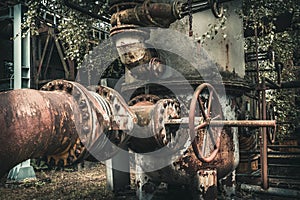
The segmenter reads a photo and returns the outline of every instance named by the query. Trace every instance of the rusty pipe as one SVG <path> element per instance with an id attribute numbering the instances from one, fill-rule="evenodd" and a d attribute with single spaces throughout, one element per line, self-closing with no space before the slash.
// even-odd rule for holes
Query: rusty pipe
<path id="1" fill-rule="evenodd" d="M 20 90 L 16 90 L 0 93 L 0 125 L 1 129 L 0 134 L 0 142 L 1 146 L 0 151 L 0 158 L 1 162 L 0 167 L 0 176 L 2 175 L 15 165 L 27 159 L 46 155 L 57 154 L 64 151 L 72 145 L 74 145 L 78 137 L 74 122 L 74 112 L 77 108 L 75 105 L 74 99 L 65 93 L 55 91 L 51 92 L 39 91 L 28 89 L 24 89 Z"/>
<path id="2" fill-rule="evenodd" d="M 127 3 L 127 8 L 128 9 L 124 9 L 124 6 L 126 3 L 122 3 L 120 7 L 118 4 L 113 5 L 113 8 L 118 7 L 118 9 L 113 9 L 115 13 L 111 17 L 111 23 L 112 27 L 117 26 L 121 24 L 132 24 L 144 26 L 154 26 L 168 28 L 170 25 L 172 23 L 179 19 L 180 19 L 189 14 L 189 7 L 187 3 L 183 3 L 180 1 L 176 0 L 171 3 L 153 3 L 149 0 L 147 0 L 142 3 L 134 2 L 137 4 L 132 8 L 128 8 L 132 3 L 131 4 Z M 222 7 L 221 11 L 217 9 L 220 3 L 229 1 L 231 0 L 224 0 L 222 1 L 205 1 L 193 2 L 191 8 L 193 13 L 200 12 L 212 8 L 213 13 L 217 17 L 221 17 L 223 13 Z M 117 10 L 123 9 L 123 10 L 117 12 Z"/>
<path id="3" fill-rule="evenodd" d="M 42 91 L 27 89 L 23 89 L 0 93 L 0 158 L 1 162 L 0 167 L 0 176 L 15 165 L 29 158 L 35 158 L 43 156 L 47 156 L 47 162 L 54 161 L 54 165 L 58 165 L 66 166 L 82 160 L 88 155 L 87 152 L 99 160 L 104 160 L 113 156 L 119 150 L 113 146 L 121 146 L 127 141 L 122 137 L 120 140 L 118 135 L 114 134 L 116 125 L 122 131 L 130 130 L 136 118 L 127 108 L 121 97 L 111 91 L 101 95 L 99 88 L 97 93 L 88 91 L 86 88 L 78 83 L 61 80 L 55 80 L 42 87 Z"/>
<path id="4" fill-rule="evenodd" d="M 225 121 L 227 120 L 221 121 L 215 120 L 217 121 L 211 121 L 210 124 L 212 126 L 217 126 L 234 127 L 275 127 L 276 125 L 276 121 L 274 120 L 231 120 Z"/>
<path id="5" fill-rule="evenodd" d="M 132 77 L 136 79 L 147 80 L 160 77 L 164 74 L 165 70 L 164 61 L 159 59 L 156 49 L 147 47 L 145 41 L 149 36 L 148 31 L 136 29 L 141 26 L 146 26 L 167 27 L 177 19 L 176 14 L 176 8 L 175 4 L 159 3 L 152 3 L 148 0 L 141 4 L 137 2 L 133 8 L 124 7 L 125 3 L 121 3 L 122 5 L 117 4 L 111 5 L 111 8 L 118 7 L 111 16 L 111 36 L 116 36 L 114 38 L 121 61 L 126 66 L 126 83 Z"/>
<path id="6" fill-rule="evenodd" d="M 171 23 L 177 21 L 175 20 L 180 19 L 176 10 L 175 7 L 170 4 L 162 3 L 150 3 L 150 1 L 146 1 L 142 4 L 137 5 L 133 8 L 131 8 L 114 13 L 111 18 L 111 23 L 112 27 L 122 24 L 132 24 L 144 26 L 155 26 L 168 28 Z"/>
<path id="7" fill-rule="evenodd" d="M 129 107 L 134 112 L 137 117 L 137 122 L 134 127 L 131 133 L 132 137 L 130 139 L 130 143 L 133 144 L 129 146 L 132 150 L 136 152 L 141 153 L 151 152 L 157 150 L 157 148 L 161 148 L 172 142 L 170 138 L 166 136 L 170 133 L 165 128 L 164 123 L 167 119 L 172 118 L 179 118 L 179 104 L 171 99 L 162 99 L 155 103 L 146 100 L 137 103 Z"/>
<path id="8" fill-rule="evenodd" d="M 262 127 L 261 130 L 262 143 L 261 146 L 261 162 L 262 166 L 261 173 L 262 182 L 262 186 L 264 190 L 267 190 L 269 186 L 268 181 L 268 163 L 267 156 L 268 158 L 267 149 L 267 131 L 266 127 Z M 265 78 L 263 78 L 262 81 L 262 88 L 263 86 L 262 95 L 262 104 L 261 102 L 262 109 L 261 109 L 263 113 L 262 114 L 262 119 L 265 120 L 266 120 L 266 95 Z"/>

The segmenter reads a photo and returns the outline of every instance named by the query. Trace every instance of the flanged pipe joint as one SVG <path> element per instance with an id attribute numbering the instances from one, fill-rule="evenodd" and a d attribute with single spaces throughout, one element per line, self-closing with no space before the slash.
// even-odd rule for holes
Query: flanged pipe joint
<path id="1" fill-rule="evenodd" d="M 24 89 L 16 90 L 0 93 L 0 141 L 1 145 L 0 152 L 0 176 L 2 175 L 15 165 L 29 158 L 46 157 L 48 162 L 52 164 L 64 166 L 73 164 L 87 158 L 89 154 L 102 156 L 103 160 L 111 157 L 125 141 L 125 137 L 121 137 L 123 133 L 132 128 L 136 116 L 130 112 L 120 96 L 112 94 L 106 96 L 99 93 L 91 92 L 78 83 L 61 80 L 56 80 L 48 83 L 40 90 Z M 125 122 L 119 118 L 126 118 L 126 124 Z M 97 91 L 103 91 L 100 87 Z"/>

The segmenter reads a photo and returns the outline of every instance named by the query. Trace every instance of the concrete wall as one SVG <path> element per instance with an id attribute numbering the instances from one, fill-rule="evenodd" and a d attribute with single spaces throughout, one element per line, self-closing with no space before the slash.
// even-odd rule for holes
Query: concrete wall
<path id="1" fill-rule="evenodd" d="M 221 68 L 230 72 L 234 71 L 241 77 L 243 77 L 245 73 L 244 50 L 244 46 L 243 27 L 242 20 L 237 13 L 237 10 L 241 9 L 241 1 L 237 0 L 231 2 L 227 2 L 223 7 L 227 10 L 226 12 L 227 20 L 225 24 L 226 28 L 223 30 L 219 29 L 217 35 L 215 35 L 214 39 L 206 38 L 204 44 L 202 45 L 204 49 L 206 49 L 211 58 L 216 61 Z M 202 37 L 203 34 L 209 30 L 209 24 L 216 24 L 217 20 L 212 13 L 211 10 L 208 10 L 203 12 L 193 14 L 193 26 L 194 36 L 196 40 Z M 226 38 L 224 38 L 224 34 L 226 34 Z"/>

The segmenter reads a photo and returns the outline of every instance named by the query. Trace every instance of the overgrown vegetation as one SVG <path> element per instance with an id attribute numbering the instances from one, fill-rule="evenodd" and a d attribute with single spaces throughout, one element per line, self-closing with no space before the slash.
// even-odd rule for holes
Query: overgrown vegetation
<path id="1" fill-rule="evenodd" d="M 92 43 L 99 44 L 100 40 L 99 38 L 92 37 L 92 33 L 95 26 L 99 21 L 99 20 L 92 18 L 86 14 L 84 14 L 73 9 L 66 5 L 64 0 L 57 0 L 35 1 L 33 0 L 28 2 L 28 10 L 25 14 L 25 19 L 23 24 L 23 28 L 26 34 L 29 30 L 33 36 L 39 34 L 38 30 L 43 24 L 47 26 L 51 26 L 57 30 L 58 38 L 61 42 L 64 48 L 65 58 L 68 59 L 73 60 L 80 64 L 83 60 L 84 56 L 91 50 L 91 40 L 93 39 Z M 107 7 L 107 3 L 98 4 L 94 1 L 72 0 L 67 1 L 80 6 L 85 6 L 87 10 L 96 14 L 101 14 Z M 55 24 L 47 20 L 47 13 L 55 14 L 56 20 Z"/>
<path id="2" fill-rule="evenodd" d="M 244 21 L 244 27 L 245 31 L 257 31 L 257 42 L 254 36 L 245 38 L 245 52 L 255 52 L 257 43 L 258 52 L 269 51 L 274 51 L 275 55 L 275 62 L 265 61 L 259 63 L 259 69 L 273 69 L 273 72 L 261 72 L 260 76 L 264 76 L 276 81 L 276 68 L 275 63 L 283 63 L 284 67 L 282 71 L 282 81 L 286 82 L 299 80 L 299 72 L 296 66 L 299 62 L 299 58 L 297 58 L 297 53 L 299 53 L 300 45 L 299 22 L 300 8 L 299 1 L 287 0 L 286 1 L 280 0 L 273 1 L 269 0 L 258 1 L 252 0 L 243 0 L 243 10 L 242 14 Z M 273 90 L 268 92 L 267 100 L 275 106 L 275 113 L 279 122 L 290 122 L 287 124 L 279 126 L 278 135 L 281 138 L 294 132 L 296 127 L 299 126 L 299 118 L 300 114 L 299 107 L 297 109 L 296 98 L 299 94 L 299 90 L 293 89 L 286 89 L 284 90 Z M 284 19 L 283 23 L 279 21 Z"/>

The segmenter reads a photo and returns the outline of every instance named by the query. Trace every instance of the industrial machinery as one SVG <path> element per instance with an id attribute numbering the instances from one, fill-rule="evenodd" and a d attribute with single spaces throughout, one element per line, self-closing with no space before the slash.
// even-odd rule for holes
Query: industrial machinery
<path id="1" fill-rule="evenodd" d="M 49 163 L 60 165 L 69 165 L 85 159 L 107 160 L 120 152 L 129 152 L 128 163 L 135 164 L 137 192 L 140 199 L 149 199 L 162 181 L 170 186 L 181 185 L 192 191 L 193 197 L 210 199 L 216 198 L 218 181 L 227 177 L 231 177 L 227 187 L 234 187 L 234 178 L 232 174 L 239 162 L 239 152 L 238 127 L 275 127 L 275 120 L 237 120 L 239 112 L 243 106 L 242 95 L 251 89 L 246 82 L 231 70 L 219 68 L 201 47 L 199 53 L 196 45 L 181 34 L 164 30 L 173 22 L 193 13 L 211 9 L 216 17 L 222 17 L 223 9 L 219 1 L 189 1 L 185 3 L 178 1 L 165 2 L 136 0 L 132 1 L 111 0 L 109 4 L 111 14 L 111 43 L 125 68 L 125 74 L 116 85 L 110 87 L 99 85 L 89 91 L 87 87 L 96 84 L 90 81 L 90 75 L 95 73 L 92 68 L 98 61 L 92 61 L 99 56 L 97 49 L 88 57 L 79 71 L 81 79 L 76 82 L 57 80 L 47 83 L 40 91 L 28 89 L 0 93 L 0 118 L 1 130 L 0 139 L 1 143 L 0 154 L 1 161 L 0 170 L 1 175 L 18 163 L 29 158 L 46 156 Z M 127 171 L 122 166 L 112 165 L 117 171 Z M 101 83 L 100 74 L 96 81 Z M 228 44 L 222 44 L 228 50 Z M 190 28 L 189 35 L 193 34 Z"/>

